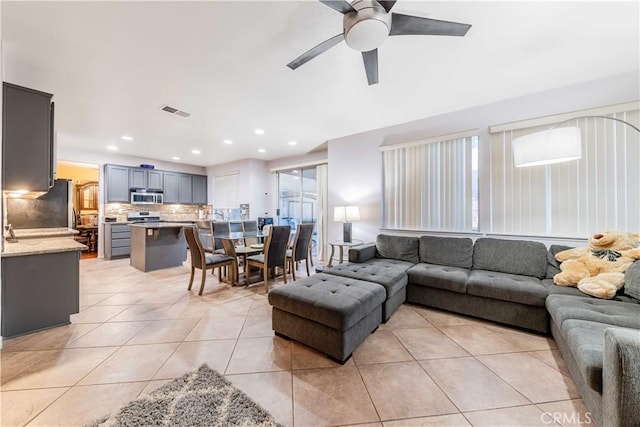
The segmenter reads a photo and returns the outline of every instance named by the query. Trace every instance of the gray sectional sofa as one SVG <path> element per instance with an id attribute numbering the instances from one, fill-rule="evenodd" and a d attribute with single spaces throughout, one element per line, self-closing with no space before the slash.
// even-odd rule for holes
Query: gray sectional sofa
<path id="1" fill-rule="evenodd" d="M 626 274 L 624 291 L 611 300 L 600 300 L 587 296 L 576 289 L 556 286 L 552 279 L 560 270 L 554 255 L 567 247 L 554 245 L 548 249 L 540 242 L 486 238 L 476 239 L 427 236 L 416 237 L 379 235 L 376 242 L 352 248 L 349 253 L 349 262 L 325 269 L 320 275 L 275 288 L 269 295 L 269 300 L 274 307 L 274 330 L 281 335 L 293 338 L 343 361 L 376 327 L 374 318 L 386 322 L 402 303 L 407 302 L 442 309 L 543 333 L 552 333 L 587 407 L 599 426 L 640 426 L 640 261 L 633 264 Z M 344 304 L 343 299 L 357 294 L 360 299 Z M 362 282 L 373 285 L 366 288 Z"/>

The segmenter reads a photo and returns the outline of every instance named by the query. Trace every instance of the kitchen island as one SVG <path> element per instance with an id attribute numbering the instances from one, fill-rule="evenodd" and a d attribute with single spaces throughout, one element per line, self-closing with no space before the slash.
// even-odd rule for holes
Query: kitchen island
<path id="1" fill-rule="evenodd" d="M 183 231 L 185 224 L 168 222 L 151 222 L 149 223 L 130 224 L 131 234 L 131 244 L 130 265 L 140 270 L 145 272 L 174 267 L 179 266 L 186 260 L 186 253 L 187 249 Z"/>
<path id="2" fill-rule="evenodd" d="M 79 252 L 88 248 L 72 239 L 72 235 L 78 232 L 66 229 L 45 229 L 15 230 L 20 240 L 16 243 L 5 242 L 2 257 L 1 273 L 2 277 L 2 336 L 6 338 L 69 323 L 71 314 L 79 313 Z"/>

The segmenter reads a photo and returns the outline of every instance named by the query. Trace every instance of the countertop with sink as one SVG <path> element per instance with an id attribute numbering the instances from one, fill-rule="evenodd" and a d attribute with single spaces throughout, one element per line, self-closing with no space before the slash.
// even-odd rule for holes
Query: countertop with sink
<path id="1" fill-rule="evenodd" d="M 13 230 L 18 242 L 12 243 L 8 241 L 4 241 L 4 249 L 2 252 L 2 257 L 10 257 L 32 255 L 86 250 L 86 246 L 75 241 L 72 237 L 79 231 L 66 228 L 41 228 L 39 229 L 29 229 Z"/>

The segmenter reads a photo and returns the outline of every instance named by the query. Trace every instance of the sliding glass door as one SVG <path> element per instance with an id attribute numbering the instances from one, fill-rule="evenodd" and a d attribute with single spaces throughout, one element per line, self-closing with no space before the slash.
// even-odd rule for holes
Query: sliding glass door
<path id="1" fill-rule="evenodd" d="M 314 255 L 315 253 L 315 236 L 317 231 L 318 209 L 318 196 L 317 173 L 316 166 L 301 168 L 279 171 L 278 174 L 278 203 L 277 220 L 279 225 L 290 225 L 293 231 L 299 223 L 314 223 Z"/>

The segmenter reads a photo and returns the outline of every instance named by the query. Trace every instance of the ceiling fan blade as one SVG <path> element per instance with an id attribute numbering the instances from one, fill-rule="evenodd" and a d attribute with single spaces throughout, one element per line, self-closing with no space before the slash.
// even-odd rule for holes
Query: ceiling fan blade
<path id="1" fill-rule="evenodd" d="M 379 50 L 375 49 L 367 52 L 362 52 L 363 59 L 368 82 L 369 85 L 378 84 L 378 51 Z"/>
<path id="2" fill-rule="evenodd" d="M 320 2 L 333 9 L 341 13 L 345 14 L 349 12 L 355 12 L 355 9 L 345 0 L 319 0 Z"/>
<path id="3" fill-rule="evenodd" d="M 344 40 L 344 34 L 339 34 L 319 44 L 290 62 L 287 66 L 293 70 L 304 64 L 319 55 L 323 53 L 340 42 Z"/>
<path id="4" fill-rule="evenodd" d="M 395 13 L 393 13 L 390 35 L 432 35 L 455 36 L 464 36 L 472 25 L 453 22 L 437 20 L 433 19 Z"/>
<path id="5" fill-rule="evenodd" d="M 378 0 L 378 3 L 388 12 L 390 11 L 395 4 L 397 0 Z"/>

